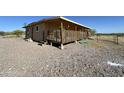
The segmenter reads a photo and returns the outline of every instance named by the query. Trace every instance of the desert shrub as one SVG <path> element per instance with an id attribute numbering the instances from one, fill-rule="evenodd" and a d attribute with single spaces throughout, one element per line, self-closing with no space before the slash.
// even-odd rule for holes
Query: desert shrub
<path id="1" fill-rule="evenodd" d="M 5 35 L 12 35 L 12 32 L 5 32 Z"/>
<path id="2" fill-rule="evenodd" d="M 4 31 L 0 31 L 0 35 L 3 36 L 5 35 L 5 32 Z"/>
<path id="3" fill-rule="evenodd" d="M 12 35 L 17 35 L 15 36 L 19 37 L 24 34 L 24 31 L 20 30 L 16 30 L 12 32 Z"/>
<path id="4" fill-rule="evenodd" d="M 96 30 L 94 29 L 91 30 L 91 34 L 93 37 L 96 33 Z"/>

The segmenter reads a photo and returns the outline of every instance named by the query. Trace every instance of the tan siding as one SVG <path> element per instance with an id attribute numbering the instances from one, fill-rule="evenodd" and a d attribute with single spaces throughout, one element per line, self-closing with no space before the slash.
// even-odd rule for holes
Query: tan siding
<path id="1" fill-rule="evenodd" d="M 32 25 L 33 29 L 33 40 L 38 41 L 42 41 L 43 39 L 43 32 L 45 32 L 45 25 L 43 24 L 38 25 L 33 26 Z M 37 32 L 36 28 L 38 26 L 38 30 Z"/>
<path id="2" fill-rule="evenodd" d="M 88 30 L 90 29 L 87 29 L 84 27 L 79 26 L 74 24 L 72 24 L 68 22 L 62 21 L 63 23 L 62 37 L 60 31 L 61 23 L 60 25 L 61 21 L 62 20 L 57 20 L 59 21 L 54 21 L 54 22 L 52 21 L 48 22 L 40 23 L 36 25 L 31 26 L 29 30 L 30 33 L 29 34 L 27 37 L 33 37 L 32 39 L 35 41 L 44 41 L 48 39 L 48 40 L 58 43 L 62 43 L 61 41 L 63 41 L 63 43 L 68 43 L 74 41 L 82 39 L 84 39 L 88 38 L 89 35 Z M 38 26 L 38 31 L 36 31 L 36 27 Z M 32 33 L 32 27 L 34 28 L 33 31 L 33 36 Z M 49 30 L 49 34 L 48 32 Z"/>

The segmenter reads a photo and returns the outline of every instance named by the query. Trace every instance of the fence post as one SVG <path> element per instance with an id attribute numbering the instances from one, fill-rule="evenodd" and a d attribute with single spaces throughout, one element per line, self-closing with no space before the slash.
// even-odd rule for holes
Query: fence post
<path id="1" fill-rule="evenodd" d="M 114 43 L 119 44 L 118 39 L 118 35 L 113 35 L 113 42 L 116 42 Z"/>
<path id="2" fill-rule="evenodd" d="M 97 43 L 98 41 L 98 33 L 97 35 Z"/>
<path id="3" fill-rule="evenodd" d="M 117 36 L 117 45 L 118 43 L 118 34 Z"/>

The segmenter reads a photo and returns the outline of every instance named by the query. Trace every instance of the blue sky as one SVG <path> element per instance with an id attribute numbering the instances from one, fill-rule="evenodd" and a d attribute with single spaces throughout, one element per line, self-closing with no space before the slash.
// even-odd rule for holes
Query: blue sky
<path id="1" fill-rule="evenodd" d="M 82 24 L 90 27 L 93 29 L 97 29 L 95 30 L 99 33 L 111 33 L 124 32 L 124 17 L 122 16 L 64 16 L 67 18 Z M 52 16 L 0 16 L 0 31 L 12 31 L 18 29 L 24 29 L 22 28 L 24 25 L 24 23 L 31 23 L 31 22 L 40 20 L 44 18 L 49 18 Z"/>

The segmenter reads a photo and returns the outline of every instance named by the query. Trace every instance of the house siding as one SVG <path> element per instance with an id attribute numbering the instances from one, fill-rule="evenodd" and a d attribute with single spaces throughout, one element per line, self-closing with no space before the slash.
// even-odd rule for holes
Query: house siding
<path id="1" fill-rule="evenodd" d="M 45 28 L 45 24 L 41 23 L 43 24 L 36 25 L 29 27 L 26 28 L 26 38 L 29 39 L 27 38 L 32 38 L 32 40 L 37 41 L 43 41 L 45 36 L 42 35 L 46 34 Z M 38 27 L 38 32 L 36 28 Z"/>
<path id="2" fill-rule="evenodd" d="M 26 34 L 27 39 L 28 38 L 32 38 L 32 40 L 37 41 L 49 41 L 54 43 L 63 44 L 79 40 L 83 39 L 87 39 L 88 38 L 90 33 L 90 29 L 85 27 L 74 24 L 67 21 L 65 21 L 58 19 L 59 20 L 50 21 L 39 23 L 38 23 L 34 25 L 28 25 L 30 26 L 26 27 L 26 31 L 27 30 L 29 34 Z M 36 29 L 38 26 L 38 32 Z M 33 27 L 33 31 L 32 29 Z"/>

